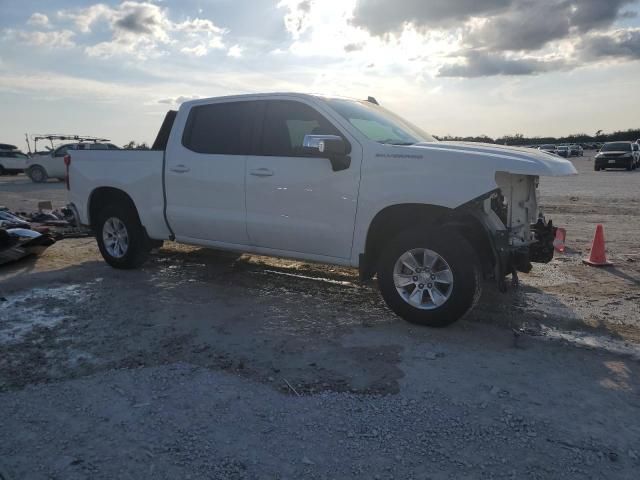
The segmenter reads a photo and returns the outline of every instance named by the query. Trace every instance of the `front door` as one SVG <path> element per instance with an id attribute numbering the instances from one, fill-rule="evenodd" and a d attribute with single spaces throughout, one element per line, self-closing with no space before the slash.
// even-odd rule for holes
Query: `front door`
<path id="1" fill-rule="evenodd" d="M 267 100 L 261 138 L 261 156 L 248 156 L 246 182 L 247 226 L 250 242 L 255 246 L 289 252 L 346 259 L 350 259 L 356 211 L 362 152 L 359 144 L 331 122 L 311 105 L 298 100 Z M 340 135 L 351 144 L 351 164 L 348 169 L 335 172 L 329 159 L 305 156 L 302 151 L 303 139 L 306 134 L 327 134 Z"/>
<path id="2" fill-rule="evenodd" d="M 178 118 L 174 125 L 165 160 L 167 219 L 177 239 L 185 241 L 199 240 L 237 245 L 247 245 L 245 190 L 244 184 L 247 155 L 252 152 L 254 141 L 252 137 L 255 125 L 254 118 L 261 119 L 262 103 L 253 101 L 235 101 L 192 106 L 187 118 Z"/>

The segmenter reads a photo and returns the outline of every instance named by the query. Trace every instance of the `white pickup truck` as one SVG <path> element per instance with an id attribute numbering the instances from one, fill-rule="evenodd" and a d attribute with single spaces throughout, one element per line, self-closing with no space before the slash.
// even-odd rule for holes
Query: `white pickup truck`
<path id="1" fill-rule="evenodd" d="M 500 289 L 506 288 L 505 276 L 532 269 L 530 262 L 547 262 L 552 259 L 555 227 L 538 212 L 537 194 L 538 176 L 563 176 L 577 173 L 570 161 L 535 150 L 484 144 L 441 142 L 377 104 L 374 98 L 364 101 L 299 94 L 257 94 L 190 101 L 167 115 L 152 151 L 78 151 L 65 158 L 71 206 L 81 223 L 93 227 L 103 258 L 115 268 L 136 268 L 143 263 L 152 247 L 168 239 L 193 245 L 357 267 L 364 282 L 376 276 L 383 297 L 391 309 L 406 320 L 426 326 L 446 326 L 466 314 L 478 299 L 482 278 L 495 278 Z"/>

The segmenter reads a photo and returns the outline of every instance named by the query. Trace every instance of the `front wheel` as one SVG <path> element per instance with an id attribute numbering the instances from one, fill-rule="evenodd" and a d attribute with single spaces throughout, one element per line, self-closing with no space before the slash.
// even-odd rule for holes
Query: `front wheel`
<path id="1" fill-rule="evenodd" d="M 28 174 L 31 180 L 35 183 L 44 183 L 47 179 L 47 174 L 43 167 L 37 165 L 30 168 Z"/>
<path id="2" fill-rule="evenodd" d="M 99 249 L 105 261 L 114 268 L 123 269 L 132 269 L 140 267 L 146 260 L 151 249 L 152 245 L 145 232 L 134 209 L 130 206 L 122 204 L 114 204 L 106 207 L 98 214 L 96 236 Z"/>
<path id="3" fill-rule="evenodd" d="M 389 307 L 402 318 L 412 323 L 432 327 L 444 327 L 458 320 L 473 307 L 480 295 L 481 284 L 479 263 L 469 243 L 455 230 L 441 229 L 435 232 L 427 232 L 423 230 L 410 230 L 400 234 L 388 244 L 381 256 L 378 269 L 378 281 L 382 296 Z"/>

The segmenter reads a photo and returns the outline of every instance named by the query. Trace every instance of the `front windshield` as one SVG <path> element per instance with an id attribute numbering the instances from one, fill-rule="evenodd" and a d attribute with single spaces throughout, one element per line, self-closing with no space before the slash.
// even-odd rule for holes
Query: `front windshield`
<path id="1" fill-rule="evenodd" d="M 540 148 L 547 150 L 555 149 L 556 148 L 555 145 L 544 145 Z"/>
<path id="2" fill-rule="evenodd" d="M 631 144 L 629 143 L 618 142 L 616 143 L 608 143 L 603 146 L 602 151 L 631 151 Z"/>
<path id="3" fill-rule="evenodd" d="M 329 99 L 328 102 L 331 107 L 361 133 L 371 140 L 384 144 L 395 145 L 411 145 L 423 142 L 436 142 L 435 138 L 389 111 L 368 101 L 357 101 L 341 99 Z"/>
<path id="4" fill-rule="evenodd" d="M 558 150 L 566 150 L 569 148 L 566 146 L 560 146 L 559 145 Z"/>

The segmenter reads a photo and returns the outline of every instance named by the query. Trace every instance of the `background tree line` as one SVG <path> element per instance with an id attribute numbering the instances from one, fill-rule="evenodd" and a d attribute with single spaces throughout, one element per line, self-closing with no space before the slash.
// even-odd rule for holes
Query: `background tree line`
<path id="1" fill-rule="evenodd" d="M 635 141 L 640 139 L 640 129 L 630 129 L 623 131 L 618 131 L 607 133 L 600 130 L 593 135 L 583 133 L 570 135 L 563 137 L 528 137 L 518 133 L 511 135 L 507 135 L 494 139 L 485 135 L 466 137 L 460 137 L 448 135 L 436 138 L 440 140 L 454 141 L 481 142 L 508 145 L 526 145 L 549 144 L 576 143 L 589 143 L 617 141 Z"/>

